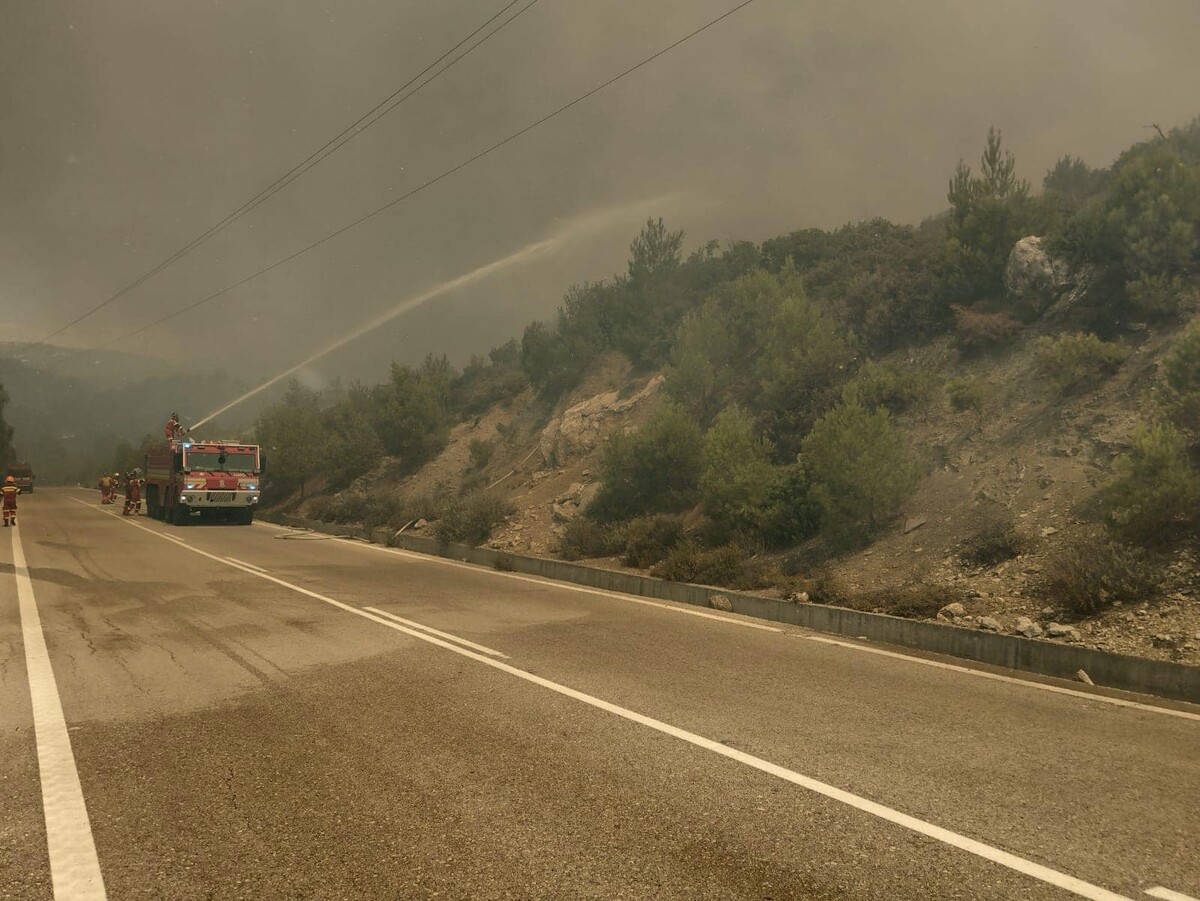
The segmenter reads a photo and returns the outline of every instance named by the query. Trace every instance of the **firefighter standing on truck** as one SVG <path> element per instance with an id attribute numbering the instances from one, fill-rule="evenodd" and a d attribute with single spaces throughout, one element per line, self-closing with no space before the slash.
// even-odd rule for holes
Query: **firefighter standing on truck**
<path id="1" fill-rule="evenodd" d="M 16 526 L 17 506 L 17 497 L 20 489 L 16 486 L 14 476 L 8 475 L 2 489 L 2 499 L 3 527 Z"/>
<path id="2" fill-rule="evenodd" d="M 166 439 L 170 440 L 182 437 L 186 430 L 182 425 L 178 412 L 173 412 L 165 425 L 164 432 Z"/>
<path id="3" fill-rule="evenodd" d="M 127 473 L 125 492 L 125 502 L 122 515 L 140 515 L 141 509 L 141 488 L 143 481 L 140 477 L 140 470 L 136 468 Z"/>

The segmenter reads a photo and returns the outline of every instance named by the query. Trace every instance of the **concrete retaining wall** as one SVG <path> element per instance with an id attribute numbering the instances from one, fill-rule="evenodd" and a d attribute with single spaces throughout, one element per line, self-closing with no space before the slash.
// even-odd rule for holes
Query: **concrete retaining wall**
<path id="1" fill-rule="evenodd" d="M 795 604 L 752 595 L 595 568 L 557 560 L 517 555 L 486 548 L 440 543 L 433 539 L 379 529 L 372 535 L 362 528 L 330 525 L 283 515 L 269 515 L 260 517 L 284 525 L 310 529 L 327 534 L 364 539 L 420 553 L 622 593 L 708 607 L 713 594 L 727 598 L 734 613 L 794 625 L 826 633 L 857 637 L 1044 675 L 1072 679 L 1079 669 L 1084 669 L 1097 685 L 1200 703 L 1200 667 L 1122 655 L 1087 648 L 815 604 Z"/>

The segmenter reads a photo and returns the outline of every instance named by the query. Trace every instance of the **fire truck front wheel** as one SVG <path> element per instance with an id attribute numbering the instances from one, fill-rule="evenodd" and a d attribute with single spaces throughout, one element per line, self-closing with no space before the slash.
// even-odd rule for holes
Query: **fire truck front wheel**
<path id="1" fill-rule="evenodd" d="M 170 510 L 170 521 L 172 525 L 182 526 L 188 522 L 190 511 L 186 505 L 177 502 Z"/>

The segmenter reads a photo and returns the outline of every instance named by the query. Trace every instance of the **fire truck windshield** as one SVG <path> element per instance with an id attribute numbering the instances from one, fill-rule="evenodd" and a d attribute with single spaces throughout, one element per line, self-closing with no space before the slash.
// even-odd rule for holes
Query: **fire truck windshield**
<path id="1" fill-rule="evenodd" d="M 256 455 L 251 452 L 237 452 L 197 451 L 187 451 L 185 462 L 185 468 L 190 471 L 203 471 L 256 472 Z"/>

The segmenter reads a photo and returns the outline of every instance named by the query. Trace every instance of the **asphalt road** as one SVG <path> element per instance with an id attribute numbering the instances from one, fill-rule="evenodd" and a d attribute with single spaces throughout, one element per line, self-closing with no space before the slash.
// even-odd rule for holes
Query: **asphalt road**
<path id="1" fill-rule="evenodd" d="M 1021 679 L 1001 680 L 826 641 L 807 631 L 574 587 L 333 539 L 302 537 L 267 525 L 171 527 L 145 518 L 124 521 L 93 492 L 45 490 L 22 499 L 20 525 L 0 534 L 0 899 L 63 899 L 702 899 L 1200 897 L 1200 709 L 1121 704 L 1080 690 L 1063 693 Z"/>

